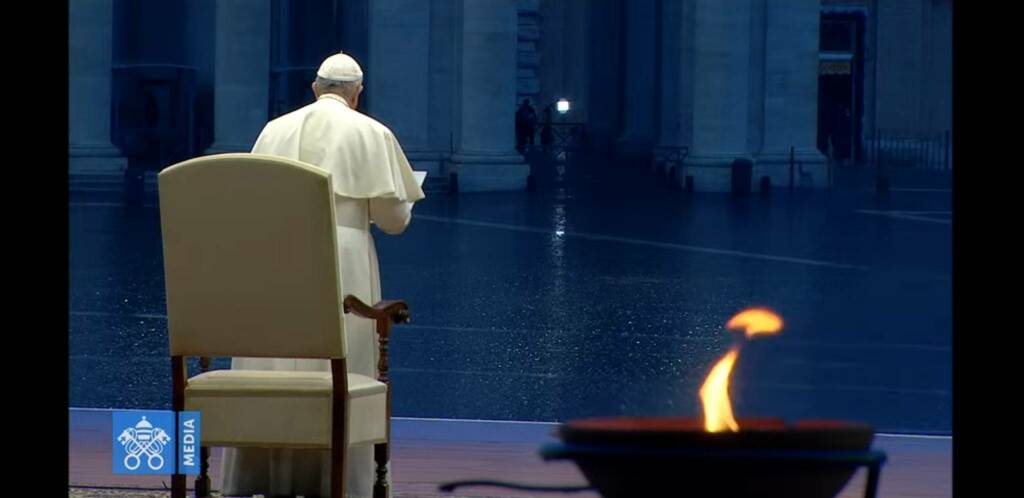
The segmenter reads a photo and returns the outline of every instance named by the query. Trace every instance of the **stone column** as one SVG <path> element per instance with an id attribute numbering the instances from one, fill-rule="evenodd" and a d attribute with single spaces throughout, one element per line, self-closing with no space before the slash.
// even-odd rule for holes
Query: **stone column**
<path id="1" fill-rule="evenodd" d="M 215 136 L 213 145 L 207 150 L 207 154 L 231 152 L 250 152 L 262 127 L 267 123 L 269 102 L 271 5 L 269 0 L 217 0 L 215 10 L 214 105 Z"/>
<path id="2" fill-rule="evenodd" d="M 819 52 L 820 0 L 770 0 L 766 2 L 765 21 L 765 61 L 763 147 L 758 156 L 754 174 L 755 181 L 762 176 L 769 176 L 773 185 L 788 185 L 790 147 L 794 148 L 795 161 L 802 165 L 803 171 L 811 173 L 811 179 L 815 185 L 823 185 L 827 178 L 823 168 L 827 158 L 817 150 L 817 111 Z"/>
<path id="3" fill-rule="evenodd" d="M 431 175 L 440 175 L 439 154 L 430 149 L 430 126 L 429 119 L 430 89 L 429 80 L 431 3 L 420 0 L 369 0 L 370 17 L 369 42 L 369 62 L 366 72 L 366 92 L 373 96 L 368 113 L 386 125 L 394 132 L 407 156 L 416 169 L 426 170 Z"/>
<path id="4" fill-rule="evenodd" d="M 693 0 L 693 45 L 689 55 L 692 59 L 692 98 L 687 102 L 692 109 L 692 135 L 690 152 L 686 159 L 686 174 L 694 176 L 694 189 L 704 191 L 726 191 L 730 190 L 731 164 L 736 158 L 750 158 L 749 142 L 751 127 L 751 80 L 753 76 L 752 44 L 753 6 L 751 0 Z"/>
<path id="5" fill-rule="evenodd" d="M 655 158 L 664 157 L 681 148 L 690 144 L 690 133 L 691 111 L 689 103 L 692 98 L 691 58 L 687 54 L 691 53 L 693 32 L 693 2 L 663 1 L 659 22 L 661 27 L 660 49 L 661 53 L 659 73 L 660 81 L 658 99 L 659 110 L 657 139 L 654 151 Z M 659 161 L 652 161 L 652 166 L 665 168 L 669 165 Z M 658 173 L 666 173 L 663 169 Z"/>
<path id="6" fill-rule="evenodd" d="M 587 72 L 586 76 L 587 92 L 587 132 L 595 152 L 603 154 L 613 151 L 620 127 L 621 119 L 621 98 L 623 87 L 624 52 L 620 43 L 624 24 L 621 18 L 622 0 L 588 0 L 586 40 L 588 46 L 585 55 L 587 59 Z"/>
<path id="7" fill-rule="evenodd" d="M 458 58 L 459 90 L 456 106 L 457 133 L 455 139 L 456 152 L 452 157 L 460 191 L 465 192 L 516 190 L 525 189 L 529 168 L 515 149 L 514 120 L 516 91 L 517 5 L 515 0 L 461 0 L 460 42 L 461 52 Z"/>
<path id="8" fill-rule="evenodd" d="M 75 0 L 69 4 L 69 169 L 71 173 L 100 173 L 121 174 L 128 163 L 111 141 L 113 32 L 113 0 Z"/>
<path id="9" fill-rule="evenodd" d="M 624 85 L 624 100 L 622 120 L 622 129 L 617 141 L 617 148 L 621 156 L 632 157 L 644 155 L 649 152 L 655 140 L 655 100 L 657 96 L 657 86 L 655 81 L 656 41 L 656 21 L 657 0 L 630 0 L 624 4 L 625 26 L 625 69 L 621 75 Z"/>
<path id="10" fill-rule="evenodd" d="M 455 104 L 458 94 L 456 82 L 460 76 L 456 46 L 459 28 L 458 21 L 461 17 L 461 5 L 448 1 L 442 2 L 432 1 L 431 5 L 430 52 L 428 89 L 429 135 L 430 148 L 441 152 L 441 157 L 448 160 L 455 151 L 454 139 L 456 118 L 454 114 Z M 445 175 L 451 172 L 446 170 L 439 173 Z"/>
<path id="11" fill-rule="evenodd" d="M 877 51 L 875 83 L 876 130 L 919 130 L 922 102 L 923 32 L 924 2 L 909 0 L 876 0 L 872 5 L 876 20 L 876 43 Z"/>

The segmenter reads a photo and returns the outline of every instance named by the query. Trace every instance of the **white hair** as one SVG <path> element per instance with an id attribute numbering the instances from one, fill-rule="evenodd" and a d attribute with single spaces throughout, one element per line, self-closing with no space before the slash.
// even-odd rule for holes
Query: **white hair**
<path id="1" fill-rule="evenodd" d="M 353 98 L 360 87 L 362 83 L 362 79 L 351 81 L 340 81 L 327 79 L 317 76 L 314 85 L 319 93 L 333 93 L 349 99 Z"/>

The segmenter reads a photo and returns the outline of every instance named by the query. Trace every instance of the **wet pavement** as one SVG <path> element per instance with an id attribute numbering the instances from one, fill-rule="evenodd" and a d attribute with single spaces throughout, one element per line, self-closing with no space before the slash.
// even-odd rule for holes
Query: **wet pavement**
<path id="1" fill-rule="evenodd" d="M 414 315 L 412 325 L 396 327 L 391 344 L 395 416 L 554 422 L 584 416 L 624 414 L 699 415 L 697 390 L 708 371 L 732 340 L 722 327 L 731 315 L 748 306 L 766 305 L 781 313 L 787 325 L 780 336 L 753 341 L 744 348 L 733 377 L 734 409 L 740 415 L 867 420 L 883 432 L 950 433 L 952 405 L 951 195 L 948 175 L 910 171 L 894 176 L 889 196 L 876 195 L 871 172 L 855 168 L 837 170 L 834 189 L 817 191 L 776 189 L 771 195 L 737 199 L 725 194 L 687 194 L 667 187 L 648 171 L 585 159 L 559 169 L 538 168 L 536 192 L 431 196 L 416 205 L 412 225 L 399 237 L 376 233 L 385 298 L 406 298 Z M 116 202 L 73 195 L 70 207 L 70 406 L 114 408 L 169 408 L 170 382 L 158 210 L 154 206 L 127 208 Z"/>

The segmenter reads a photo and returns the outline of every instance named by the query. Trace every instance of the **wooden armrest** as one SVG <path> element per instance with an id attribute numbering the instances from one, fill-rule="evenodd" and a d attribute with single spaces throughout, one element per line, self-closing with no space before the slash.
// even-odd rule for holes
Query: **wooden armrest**
<path id="1" fill-rule="evenodd" d="M 343 309 L 345 313 L 351 313 L 357 316 L 375 321 L 379 349 L 378 368 L 378 380 L 389 385 L 389 356 L 388 358 L 391 322 L 398 323 L 406 323 L 410 321 L 408 306 L 403 300 L 382 300 L 371 307 L 353 295 L 346 295 L 343 301 Z M 388 390 L 388 412 L 390 415 L 390 390 Z"/>
<path id="2" fill-rule="evenodd" d="M 344 298 L 343 305 L 344 313 L 350 313 L 363 318 L 374 320 L 390 319 L 393 323 L 407 323 L 411 321 L 407 303 L 402 300 L 382 300 L 371 307 L 353 295 L 348 295 Z"/>

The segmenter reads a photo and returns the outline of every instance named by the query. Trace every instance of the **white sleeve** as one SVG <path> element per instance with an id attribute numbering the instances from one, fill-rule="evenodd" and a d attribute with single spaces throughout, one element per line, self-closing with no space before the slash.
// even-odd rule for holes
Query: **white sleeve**
<path id="1" fill-rule="evenodd" d="M 396 198 L 371 198 L 369 201 L 369 210 L 370 220 L 386 233 L 392 235 L 402 234 L 408 225 L 411 219 L 411 212 L 414 202 L 403 201 Z"/>

